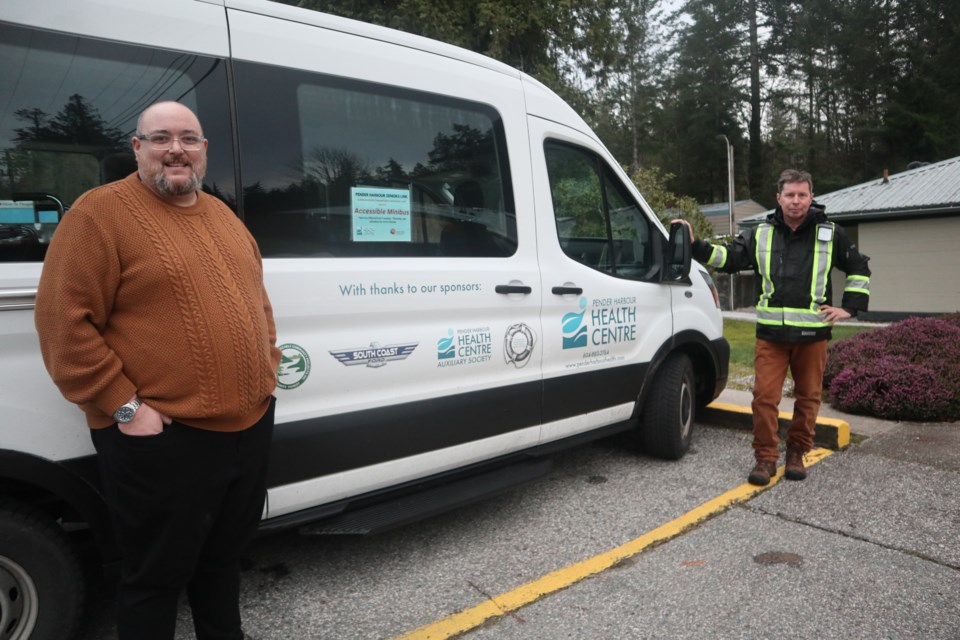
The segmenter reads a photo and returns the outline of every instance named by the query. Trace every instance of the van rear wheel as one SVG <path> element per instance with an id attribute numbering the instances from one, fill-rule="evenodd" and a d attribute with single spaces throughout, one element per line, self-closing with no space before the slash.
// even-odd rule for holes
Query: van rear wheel
<path id="1" fill-rule="evenodd" d="M 681 459 L 688 450 L 692 439 L 696 397 L 693 365 L 688 356 L 679 352 L 668 357 L 655 374 L 650 392 L 642 409 L 639 438 L 644 451 L 656 457 L 668 459 Z"/>
<path id="2" fill-rule="evenodd" d="M 0 640 L 60 640 L 73 637 L 80 619 L 83 597 L 84 576 L 75 551 L 61 528 L 40 510 L 15 501 L 0 500 Z"/>

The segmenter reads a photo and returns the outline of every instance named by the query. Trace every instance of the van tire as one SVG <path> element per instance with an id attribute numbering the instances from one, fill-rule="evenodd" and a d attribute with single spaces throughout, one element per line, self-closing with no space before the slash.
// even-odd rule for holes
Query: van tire
<path id="1" fill-rule="evenodd" d="M 0 499 L 0 634 L 0 640 L 61 640 L 74 637 L 80 621 L 84 597 L 84 575 L 75 550 L 61 527 L 40 510 L 17 501 Z"/>
<path id="2" fill-rule="evenodd" d="M 669 356 L 654 374 L 652 386 L 642 411 L 639 436 L 642 449 L 650 455 L 661 458 L 675 460 L 682 458 L 688 450 L 691 444 L 696 400 L 694 371 L 689 357 L 681 352 Z"/>

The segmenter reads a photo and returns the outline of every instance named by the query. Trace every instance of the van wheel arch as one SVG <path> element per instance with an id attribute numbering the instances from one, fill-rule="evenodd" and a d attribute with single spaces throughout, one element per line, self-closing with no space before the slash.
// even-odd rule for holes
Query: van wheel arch
<path id="1" fill-rule="evenodd" d="M 80 623 L 84 599 L 84 576 L 76 551 L 60 526 L 39 508 L 12 499 L 4 498 L 0 500 L 0 615 L 3 625 L 0 629 L 0 636 L 5 640 L 54 640 L 73 637 Z"/>
<path id="2" fill-rule="evenodd" d="M 683 352 L 688 356 L 694 368 L 696 389 L 696 404 L 698 411 L 711 403 L 719 392 L 717 388 L 718 378 L 722 375 L 726 379 L 726 371 L 720 372 L 721 365 L 717 362 L 718 355 L 711 349 L 710 342 L 703 334 L 693 331 L 684 331 L 677 334 L 672 346 L 665 345 L 657 355 L 657 362 L 662 364 L 671 353 Z"/>
<path id="3" fill-rule="evenodd" d="M 99 553 L 104 561 L 110 561 L 118 557 L 117 545 L 106 504 L 97 487 L 88 479 L 91 474 L 86 467 L 95 468 L 92 458 L 58 462 L 17 451 L 0 449 L 0 500 L 11 498 L 25 504 L 42 505 L 43 509 L 52 520 L 62 519 L 87 525 L 92 533 Z"/>
<path id="4" fill-rule="evenodd" d="M 637 436 L 641 447 L 647 454 L 666 459 L 680 459 L 686 454 L 692 442 L 695 412 L 697 407 L 697 379 L 691 358 L 683 352 L 673 352 L 657 368 L 642 406 Z"/>

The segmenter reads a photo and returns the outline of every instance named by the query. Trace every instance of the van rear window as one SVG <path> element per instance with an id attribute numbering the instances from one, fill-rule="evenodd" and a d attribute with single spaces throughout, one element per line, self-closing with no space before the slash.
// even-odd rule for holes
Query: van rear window
<path id="1" fill-rule="evenodd" d="M 4 87 L 0 105 L 0 262 L 42 262 L 59 220 L 82 193 L 94 187 L 125 177 L 137 169 L 130 143 L 140 111 L 159 100 L 177 100 L 193 109 L 204 123 L 205 135 L 212 140 L 206 186 L 230 203 L 235 186 L 226 99 L 226 75 L 221 61 L 192 54 L 142 47 L 0 24 L 0 87 Z"/>

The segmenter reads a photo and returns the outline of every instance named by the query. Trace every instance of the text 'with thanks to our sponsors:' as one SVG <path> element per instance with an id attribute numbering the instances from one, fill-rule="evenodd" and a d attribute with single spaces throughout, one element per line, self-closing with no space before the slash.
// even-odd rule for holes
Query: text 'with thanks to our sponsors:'
<path id="1" fill-rule="evenodd" d="M 419 284 L 392 281 L 388 283 L 379 282 L 350 284 L 342 284 L 338 285 L 341 296 L 346 297 L 394 297 L 424 295 L 446 295 L 454 293 L 474 293 L 482 291 L 482 284 L 469 282 L 453 283 L 429 283 Z"/>

